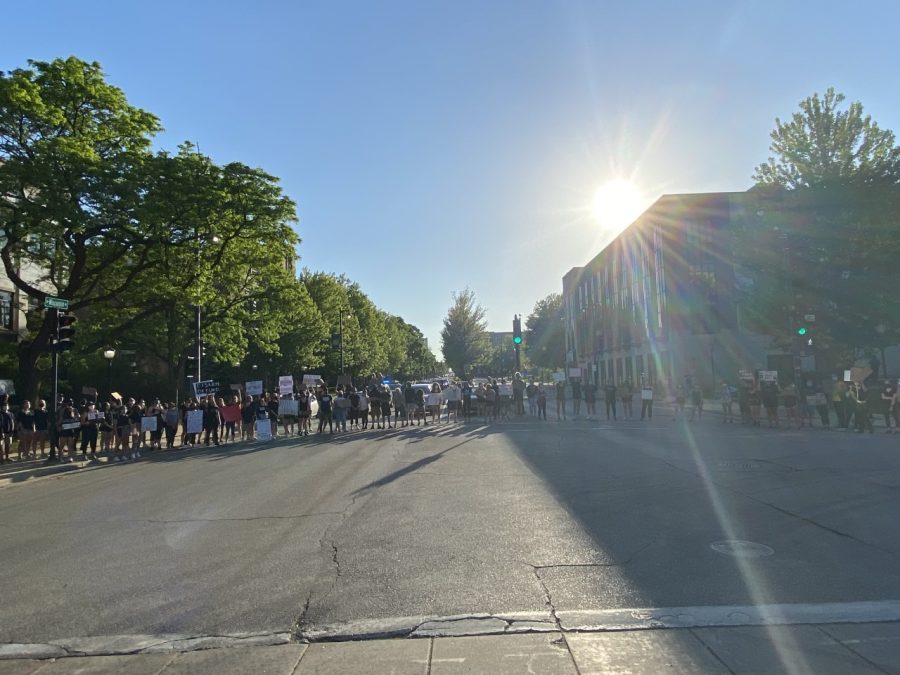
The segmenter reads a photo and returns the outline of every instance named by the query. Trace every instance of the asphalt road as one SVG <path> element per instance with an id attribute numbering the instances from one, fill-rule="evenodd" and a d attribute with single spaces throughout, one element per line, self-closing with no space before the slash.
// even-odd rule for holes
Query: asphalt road
<path id="1" fill-rule="evenodd" d="M 563 613 L 628 608 L 851 602 L 900 599 L 900 436 L 752 429 L 711 418 L 696 422 L 529 422 L 487 426 L 464 424 L 373 432 L 164 453 L 138 463 L 106 467 L 0 488 L 0 642 L 38 642 L 82 636 L 185 634 L 204 635 L 301 630 L 305 635 L 370 633 L 417 618 L 518 614 L 552 622 Z M 722 544 L 734 539 L 762 546 Z"/>

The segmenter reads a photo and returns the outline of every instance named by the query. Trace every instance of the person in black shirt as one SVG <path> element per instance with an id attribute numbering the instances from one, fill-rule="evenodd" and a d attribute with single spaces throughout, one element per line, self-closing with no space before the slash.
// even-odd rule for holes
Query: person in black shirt
<path id="1" fill-rule="evenodd" d="M 219 410 L 214 398 L 210 396 L 204 405 L 203 410 L 204 444 L 208 447 L 212 438 L 214 445 L 220 445 L 219 434 L 219 429 L 221 422 Z"/>
<path id="2" fill-rule="evenodd" d="M 4 398 L 0 412 L 0 444 L 3 444 L 0 448 L 0 464 L 11 461 L 10 456 L 12 440 L 15 433 L 16 426 L 16 422 L 15 418 L 9 409 L 9 405 L 6 399 Z"/>
<path id="3" fill-rule="evenodd" d="M 19 454 L 21 460 L 30 456 L 35 457 L 34 447 L 35 423 L 34 413 L 31 409 L 30 401 L 25 400 L 22 404 L 20 409 L 16 417 L 19 443 Z"/>
<path id="4" fill-rule="evenodd" d="M 604 387 L 604 391 L 606 414 L 607 419 L 610 419 L 610 414 L 612 415 L 612 419 L 616 421 L 617 415 L 617 411 L 616 407 L 617 403 L 617 388 L 611 379 Z"/>
<path id="5" fill-rule="evenodd" d="M 96 413 L 94 404 L 90 403 L 81 410 L 81 452 L 85 461 L 89 459 L 87 451 L 90 446 L 90 461 L 97 461 L 96 451 L 98 434 L 98 424 L 95 413 Z"/>
<path id="6" fill-rule="evenodd" d="M 581 380 L 578 378 L 572 378 L 571 383 L 573 406 L 573 417 L 577 419 L 580 415 L 582 396 L 582 389 Z"/>
<path id="7" fill-rule="evenodd" d="M 57 422 L 59 441 L 59 460 L 65 462 L 72 462 L 75 451 L 75 431 L 80 425 L 79 416 L 75 409 L 71 399 L 66 399 L 62 407 L 59 412 L 59 418 Z"/>
<path id="8" fill-rule="evenodd" d="M 333 419 L 332 415 L 333 411 L 333 399 L 326 387 L 322 386 L 320 394 L 318 398 L 319 404 L 319 423 L 317 433 L 322 433 L 326 424 L 328 425 L 329 433 L 333 434 Z"/>
<path id="9" fill-rule="evenodd" d="M 38 446 L 42 457 L 46 457 L 45 445 L 49 439 L 49 415 L 47 409 L 47 403 L 43 400 L 38 400 L 36 408 L 34 412 L 35 426 L 35 442 Z"/>
<path id="10" fill-rule="evenodd" d="M 868 406 L 868 392 L 864 384 L 860 382 L 854 382 L 850 390 L 850 399 L 854 406 L 854 416 L 857 432 L 862 433 L 866 430 L 873 434 L 874 432 L 871 416 Z"/>

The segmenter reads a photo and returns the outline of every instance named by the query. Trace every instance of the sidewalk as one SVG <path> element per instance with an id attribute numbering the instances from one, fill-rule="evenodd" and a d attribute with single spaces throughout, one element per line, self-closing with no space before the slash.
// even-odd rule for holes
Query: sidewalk
<path id="1" fill-rule="evenodd" d="M 174 675 L 184 673 L 264 673 L 291 675 L 322 673 L 408 673 L 417 675 L 449 673 L 535 674 L 640 673 L 775 673 L 786 672 L 843 673 L 900 673 L 900 623 L 883 623 L 712 627 L 592 632 L 551 632 L 457 637 L 403 638 L 362 641 L 198 649 L 194 651 L 174 651 L 164 645 L 150 647 L 143 653 L 124 655 L 77 656 L 37 659 L 8 659 L 11 645 L 0 645 L 0 675 L 118 673 Z"/>

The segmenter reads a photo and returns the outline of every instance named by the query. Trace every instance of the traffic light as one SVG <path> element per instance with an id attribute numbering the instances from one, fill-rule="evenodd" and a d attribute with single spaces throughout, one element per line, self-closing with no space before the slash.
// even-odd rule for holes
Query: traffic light
<path id="1" fill-rule="evenodd" d="M 513 324 L 513 342 L 515 346 L 521 345 L 523 341 L 521 327 L 521 321 L 518 315 L 514 315 Z"/>
<path id="2" fill-rule="evenodd" d="M 332 349 L 336 351 L 341 349 L 342 344 L 342 337 L 340 333 L 331 333 L 331 345 Z"/>
<path id="3" fill-rule="evenodd" d="M 797 330 L 797 334 L 800 336 L 804 336 L 806 335 L 808 331 L 806 327 L 805 327 L 800 326 Z"/>
<path id="4" fill-rule="evenodd" d="M 58 314 L 57 321 L 57 325 L 56 340 L 53 346 L 56 352 L 62 352 L 74 348 L 74 339 L 75 329 L 74 325 L 77 319 L 74 315 L 68 314 Z"/>

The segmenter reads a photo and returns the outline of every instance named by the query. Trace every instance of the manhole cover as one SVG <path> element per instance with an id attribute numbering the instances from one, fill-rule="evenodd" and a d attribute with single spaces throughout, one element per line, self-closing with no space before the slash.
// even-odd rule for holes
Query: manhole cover
<path id="1" fill-rule="evenodd" d="M 710 544 L 710 548 L 719 553 L 735 557 L 750 558 L 757 558 L 770 556 L 774 554 L 774 549 L 763 544 L 748 541 L 736 540 L 725 540 Z"/>

